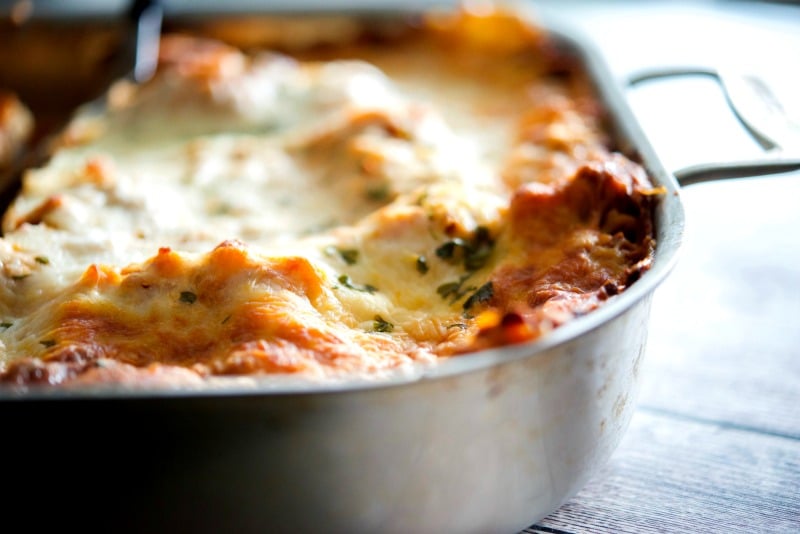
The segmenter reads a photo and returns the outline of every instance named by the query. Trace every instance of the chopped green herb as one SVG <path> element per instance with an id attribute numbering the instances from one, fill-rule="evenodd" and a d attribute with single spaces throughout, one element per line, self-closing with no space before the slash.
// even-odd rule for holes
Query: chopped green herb
<path id="1" fill-rule="evenodd" d="M 446 298 L 459 290 L 461 283 L 459 282 L 450 282 L 441 285 L 437 287 L 437 292 L 442 298 Z"/>
<path id="2" fill-rule="evenodd" d="M 417 257 L 416 263 L 416 267 L 417 271 L 421 274 L 426 274 L 429 270 L 429 266 L 426 258 L 423 254 Z"/>
<path id="3" fill-rule="evenodd" d="M 197 301 L 197 296 L 195 293 L 188 291 L 182 291 L 180 294 L 180 301 L 185 303 L 192 304 Z"/>
<path id="4" fill-rule="evenodd" d="M 457 328 L 463 330 L 467 329 L 467 325 L 463 323 L 454 323 L 447 326 L 447 329 Z"/>
<path id="5" fill-rule="evenodd" d="M 451 299 L 451 303 L 453 303 L 462 298 L 470 292 L 475 290 L 478 288 L 475 286 L 468 286 L 463 288 Z"/>
<path id="6" fill-rule="evenodd" d="M 389 187 L 385 183 L 377 186 L 367 189 L 366 194 L 368 199 L 374 201 L 383 201 L 388 199 L 390 195 L 390 191 Z"/>
<path id="7" fill-rule="evenodd" d="M 494 247 L 494 243 L 488 231 L 485 227 L 478 227 L 465 252 L 464 265 L 467 270 L 476 270 L 482 268 L 486 263 L 492 252 Z"/>
<path id="8" fill-rule="evenodd" d="M 49 348 L 55 346 L 57 341 L 50 339 L 46 340 L 43 340 L 39 343 L 45 347 L 45 348 Z"/>
<path id="9" fill-rule="evenodd" d="M 335 255 L 339 255 L 345 263 L 349 265 L 353 265 L 358 262 L 359 252 L 357 249 L 341 249 L 331 245 L 325 248 L 325 253 L 331 256 Z"/>
<path id="10" fill-rule="evenodd" d="M 491 255 L 494 247 L 494 242 L 487 228 L 481 226 L 477 228 L 471 238 L 467 241 L 459 238 L 455 238 L 440 245 L 435 251 L 437 257 L 447 261 L 463 261 L 464 268 L 469 271 L 474 271 L 483 267 Z"/>
<path id="11" fill-rule="evenodd" d="M 458 238 L 456 238 L 443 244 L 436 249 L 435 252 L 437 256 L 442 259 L 450 259 L 454 258 L 457 249 L 463 248 L 465 245 L 464 241 Z"/>
<path id="12" fill-rule="evenodd" d="M 348 275 L 343 274 L 338 277 L 338 281 L 345 287 L 353 290 L 366 292 L 371 294 L 379 290 L 377 288 L 369 284 L 361 285 L 357 285 L 353 283 Z"/>
<path id="13" fill-rule="evenodd" d="M 15 280 L 22 280 L 30 276 L 30 274 L 19 274 L 17 275 L 12 275 L 12 279 Z"/>
<path id="14" fill-rule="evenodd" d="M 229 314 L 222 320 L 221 324 L 225 324 L 230 320 L 232 316 Z"/>
<path id="15" fill-rule="evenodd" d="M 36 262 L 41 264 L 46 265 L 50 263 L 50 259 L 45 256 L 37 256 L 34 258 Z"/>
<path id="16" fill-rule="evenodd" d="M 485 248 L 475 252 L 465 257 L 464 265 L 466 269 L 472 271 L 477 270 L 483 267 L 488 259 L 491 253 L 491 249 Z"/>
<path id="17" fill-rule="evenodd" d="M 471 272 L 461 276 L 458 281 L 445 283 L 437 287 L 437 292 L 442 298 L 447 299 L 449 298 L 451 304 L 457 301 L 469 292 L 477 289 L 473 286 L 464 286 L 464 282 L 471 276 Z"/>
<path id="18" fill-rule="evenodd" d="M 379 332 L 392 332 L 394 328 L 393 324 L 386 321 L 379 315 L 374 316 L 374 331 Z"/>
<path id="19" fill-rule="evenodd" d="M 6 329 L 7 329 L 14 325 L 13 324 L 12 322 L 2 322 L 1 324 L 0 322 L 0 327 Z"/>
<path id="20" fill-rule="evenodd" d="M 464 302 L 463 307 L 464 311 L 468 310 L 477 304 L 482 304 L 488 302 L 493 296 L 493 283 L 489 281 L 479 288 Z"/>
<path id="21" fill-rule="evenodd" d="M 359 251 L 355 249 L 338 249 L 338 252 L 341 257 L 348 265 L 352 265 L 356 263 L 358 259 L 359 255 Z"/>
<path id="22" fill-rule="evenodd" d="M 440 245 L 436 250 L 436 256 L 447 261 L 463 261 L 465 270 L 472 271 L 476 271 L 485 265 L 491 255 L 494 248 L 494 241 L 487 228 L 483 226 L 479 226 L 469 240 L 465 240 L 457 237 Z"/>

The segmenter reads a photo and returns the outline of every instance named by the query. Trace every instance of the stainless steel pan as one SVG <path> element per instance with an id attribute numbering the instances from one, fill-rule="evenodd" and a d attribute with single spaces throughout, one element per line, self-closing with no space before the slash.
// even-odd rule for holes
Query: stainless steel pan
<path id="1" fill-rule="evenodd" d="M 552 22 L 536 20 L 551 30 L 563 47 L 571 49 L 590 72 L 611 119 L 611 129 L 619 149 L 642 163 L 656 182 L 667 189 L 656 210 L 657 248 L 653 267 L 630 288 L 593 313 L 577 319 L 536 342 L 454 358 L 422 376 L 368 384 L 221 389 L 205 391 L 76 391 L 0 392 L 0 471 L 5 488 L 1 503 L 6 518 L 15 516 L 27 526 L 114 532 L 414 532 L 516 532 L 541 519 L 577 492 L 614 451 L 633 415 L 647 336 L 651 297 L 676 262 L 684 229 L 684 216 L 676 174 L 664 168 L 637 123 L 618 84 L 590 44 Z M 800 167 L 800 161 L 787 168 L 763 162 L 747 174 Z"/>

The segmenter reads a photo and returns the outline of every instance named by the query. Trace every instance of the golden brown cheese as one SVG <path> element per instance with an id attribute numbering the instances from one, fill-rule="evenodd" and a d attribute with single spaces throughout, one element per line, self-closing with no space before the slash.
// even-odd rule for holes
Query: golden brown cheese
<path id="1" fill-rule="evenodd" d="M 216 376 L 300 376 L 308 380 L 374 378 L 417 370 L 459 354 L 535 339 L 577 316 L 588 313 L 627 288 L 650 264 L 653 248 L 651 205 L 655 191 L 641 167 L 607 148 L 601 108 L 584 76 L 551 48 L 545 36 L 513 17 L 464 15 L 435 19 L 392 43 L 357 43 L 287 54 L 273 50 L 247 54 L 223 42 L 176 35 L 164 38 L 158 76 L 141 88 L 120 83 L 110 93 L 108 110 L 81 112 L 60 137 L 59 147 L 45 167 L 27 171 L 21 192 L 4 216 L 0 255 L 0 382 L 24 386 L 104 384 L 194 386 Z"/>

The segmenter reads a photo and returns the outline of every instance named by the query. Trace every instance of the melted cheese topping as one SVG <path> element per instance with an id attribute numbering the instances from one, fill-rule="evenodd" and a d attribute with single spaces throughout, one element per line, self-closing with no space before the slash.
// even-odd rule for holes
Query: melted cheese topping
<path id="1" fill-rule="evenodd" d="M 21 193 L 5 214 L 0 249 L 0 381 L 17 384 L 82 385 L 86 384 L 195 385 L 212 376 L 299 375 L 309 379 L 372 377 L 428 365 L 462 353 L 534 339 L 624 290 L 649 264 L 653 246 L 650 209 L 652 190 L 642 168 L 606 148 L 600 108 L 581 74 L 550 76 L 564 66 L 549 50 L 542 35 L 507 17 L 463 17 L 434 24 L 391 46 L 349 45 L 323 51 L 317 58 L 266 51 L 250 55 L 217 41 L 177 36 L 164 38 L 159 74 L 145 86 L 116 85 L 104 110 L 85 109 L 73 120 L 48 164 L 26 174 Z M 504 27 L 516 32 L 500 46 L 491 37 Z"/>

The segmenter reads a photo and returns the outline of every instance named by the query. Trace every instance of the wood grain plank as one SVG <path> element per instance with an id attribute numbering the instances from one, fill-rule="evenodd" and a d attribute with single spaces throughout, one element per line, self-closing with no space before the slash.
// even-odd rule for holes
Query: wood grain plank
<path id="1" fill-rule="evenodd" d="M 525 533 L 685 533 L 689 532 L 742 534 L 765 533 L 800 533 L 800 441 L 684 420 L 640 410 L 635 414 L 630 427 L 614 456 L 576 497 L 538 524 L 527 529 Z"/>
<path id="2" fill-rule="evenodd" d="M 780 177 L 693 186 L 684 190 L 688 229 L 682 258 L 674 272 L 657 291 L 654 301 L 640 404 L 650 408 L 800 438 L 800 256 L 800 210 L 796 207 L 800 194 L 800 172 Z"/>

